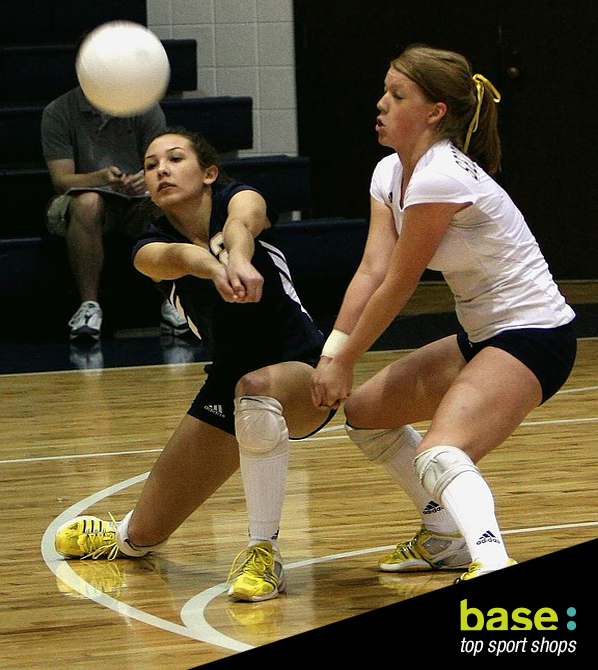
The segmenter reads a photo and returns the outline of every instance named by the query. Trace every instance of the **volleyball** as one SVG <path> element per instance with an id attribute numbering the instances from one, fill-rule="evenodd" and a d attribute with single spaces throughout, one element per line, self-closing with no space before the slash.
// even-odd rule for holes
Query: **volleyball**
<path id="1" fill-rule="evenodd" d="M 170 66 L 167 54 L 161 42 L 153 32 L 139 24 L 127 21 L 114 21 L 103 24 L 92 31 L 85 37 L 77 54 L 76 63 L 77 77 L 82 90 L 89 102 L 98 109 L 113 116 L 134 116 L 142 113 L 161 101 L 166 91 L 170 77 Z"/>

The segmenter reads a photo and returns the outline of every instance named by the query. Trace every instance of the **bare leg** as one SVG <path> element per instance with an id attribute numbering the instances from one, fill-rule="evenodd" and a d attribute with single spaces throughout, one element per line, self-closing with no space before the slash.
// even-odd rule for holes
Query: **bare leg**
<path id="1" fill-rule="evenodd" d="M 239 468 L 238 446 L 234 437 L 186 414 L 154 465 L 142 491 L 129 524 L 129 538 L 133 544 L 142 547 L 152 546 L 166 539 Z"/>
<path id="2" fill-rule="evenodd" d="M 104 203 L 102 197 L 95 193 L 85 193 L 73 199 L 69 209 L 70 219 L 66 237 L 69 260 L 80 297 L 82 302 L 90 300 L 97 302 L 100 279 L 104 258 L 102 231 L 102 225 L 104 217 Z"/>
<path id="3" fill-rule="evenodd" d="M 291 437 L 302 437 L 318 429 L 325 421 L 329 413 L 329 409 L 315 408 L 311 396 L 311 387 L 313 368 L 305 363 L 297 362 L 285 362 L 252 372 L 243 377 L 237 385 L 236 392 L 237 397 L 244 395 L 273 397 L 282 404 L 284 415 Z"/>

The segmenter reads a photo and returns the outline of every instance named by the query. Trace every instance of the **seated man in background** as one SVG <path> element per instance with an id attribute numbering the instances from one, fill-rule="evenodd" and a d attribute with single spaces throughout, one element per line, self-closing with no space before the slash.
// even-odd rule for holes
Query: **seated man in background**
<path id="1" fill-rule="evenodd" d="M 166 125 L 163 111 L 158 105 L 141 115 L 132 117 L 115 117 L 102 113 L 89 103 L 79 86 L 55 99 L 43 111 L 41 126 L 42 145 L 45 159 L 56 194 L 48 206 L 47 221 L 50 232 L 66 238 L 70 268 L 73 273 L 81 304 L 69 322 L 71 340 L 83 337 L 100 340 L 103 313 L 99 303 L 100 279 L 104 261 L 103 235 L 117 229 L 135 238 L 142 232 L 148 220 L 148 199 L 142 166 L 145 148 L 154 136 L 164 130 Z M 161 307 L 161 330 L 163 334 L 180 335 L 189 332 L 187 322 L 166 300 Z"/>

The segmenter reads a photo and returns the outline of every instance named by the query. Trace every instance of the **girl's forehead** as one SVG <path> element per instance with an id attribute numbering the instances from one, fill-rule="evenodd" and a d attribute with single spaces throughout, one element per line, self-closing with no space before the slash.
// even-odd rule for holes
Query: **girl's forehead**
<path id="1" fill-rule="evenodd" d="M 153 140 L 149 146 L 147 154 L 153 149 L 168 150 L 172 148 L 188 148 L 191 146 L 191 142 L 186 137 L 175 134 L 165 134 Z"/>
<path id="2" fill-rule="evenodd" d="M 390 68 L 387 73 L 385 79 L 385 83 L 388 87 L 389 85 L 396 86 L 408 86 L 414 83 L 408 77 L 399 71 L 394 68 Z"/>

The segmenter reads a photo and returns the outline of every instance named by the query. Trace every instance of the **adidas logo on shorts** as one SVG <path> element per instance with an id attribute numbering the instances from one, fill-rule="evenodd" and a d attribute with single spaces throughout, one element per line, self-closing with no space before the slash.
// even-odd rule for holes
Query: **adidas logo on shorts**
<path id="1" fill-rule="evenodd" d="M 213 414 L 222 418 L 225 418 L 225 415 L 223 411 L 223 406 L 221 405 L 207 405 L 203 407 L 207 411 Z"/>

